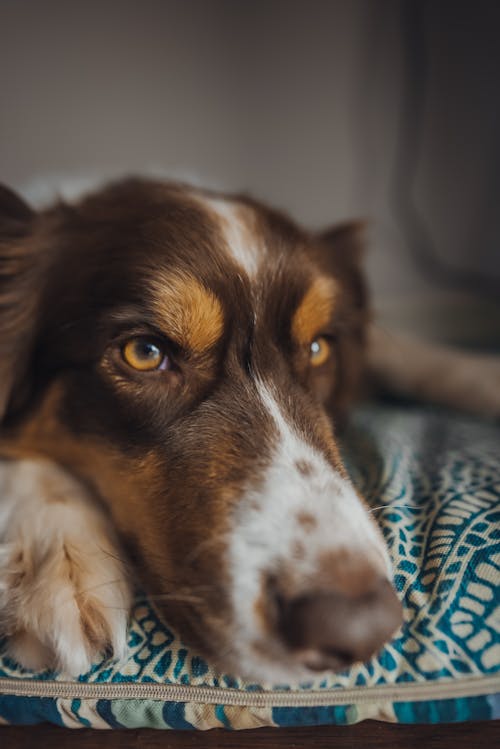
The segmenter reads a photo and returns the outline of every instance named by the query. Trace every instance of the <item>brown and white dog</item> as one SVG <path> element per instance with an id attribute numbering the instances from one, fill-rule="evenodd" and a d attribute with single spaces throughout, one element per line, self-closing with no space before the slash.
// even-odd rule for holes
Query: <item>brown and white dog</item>
<path id="1" fill-rule="evenodd" d="M 105 187 L 71 205 L 60 203 L 37 213 L 6 188 L 0 194 L 0 452 L 4 457 L 0 470 L 0 629 L 10 636 L 10 653 L 28 668 L 54 664 L 71 674 L 86 671 L 95 655 L 111 649 L 119 656 L 124 653 L 131 592 L 122 547 L 139 577 L 183 637 L 227 671 L 267 681 L 291 681 L 369 658 L 401 624 L 401 606 L 392 587 L 390 559 L 379 530 L 347 476 L 339 452 L 337 429 L 358 391 L 367 365 L 392 388 L 499 416 L 499 364 L 428 348 L 402 350 L 400 341 L 371 331 L 365 286 L 359 264 L 359 228 L 346 225 L 318 235 L 303 230 L 285 216 L 243 196 L 230 197 L 160 181 L 128 179 Z"/>

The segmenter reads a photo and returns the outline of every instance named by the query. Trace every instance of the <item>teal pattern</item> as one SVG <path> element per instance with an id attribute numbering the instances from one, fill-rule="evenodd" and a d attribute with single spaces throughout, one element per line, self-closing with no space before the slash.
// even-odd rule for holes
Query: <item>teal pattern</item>
<path id="1" fill-rule="evenodd" d="M 395 583 L 405 606 L 405 626 L 372 661 L 295 688 L 250 684 L 216 671 L 196 653 L 192 651 L 162 622 L 146 598 L 139 596 L 133 611 L 127 659 L 119 663 L 104 661 L 77 679 L 73 696 L 58 696 L 56 686 L 65 680 L 59 673 L 27 673 L 6 657 L 0 659 L 0 722 L 29 723 L 45 720 L 69 726 L 122 727 L 146 726 L 185 729 L 219 727 L 239 728 L 274 725 L 350 724 L 368 717 L 401 722 L 443 722 L 500 717 L 500 703 L 493 693 L 500 690 L 500 427 L 431 408 L 403 408 L 385 405 L 368 407 L 356 413 L 345 442 L 345 457 L 351 475 L 376 513 L 394 560 Z M 214 688 L 209 704 L 194 692 L 188 701 L 141 696 L 141 685 L 173 685 Z M 134 696 L 106 698 L 106 689 L 111 685 L 127 686 L 134 685 Z M 27 696 L 26 681 L 33 685 L 44 682 L 43 696 Z M 343 705 L 342 693 L 357 687 L 359 697 Z M 82 696 L 79 686 L 98 685 L 98 695 Z M 20 685 L 15 696 L 6 685 Z M 455 685 L 463 685 L 455 698 Z"/>

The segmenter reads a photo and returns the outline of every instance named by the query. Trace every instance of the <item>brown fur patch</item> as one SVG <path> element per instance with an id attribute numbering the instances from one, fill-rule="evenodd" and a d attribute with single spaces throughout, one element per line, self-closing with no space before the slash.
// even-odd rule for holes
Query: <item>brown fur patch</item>
<path id="1" fill-rule="evenodd" d="M 197 279 L 190 275 L 178 273 L 159 273 L 151 285 L 153 308 L 159 317 L 159 321 L 168 336 L 181 345 L 200 353 L 204 352 L 216 344 L 223 332 L 224 318 L 221 303 L 212 291 L 203 286 Z"/>
<path id="2" fill-rule="evenodd" d="M 264 631 L 272 632 L 276 626 L 278 615 L 278 611 L 276 595 L 275 580 L 271 578 L 264 572 L 261 575 L 260 593 L 254 603 L 254 611 Z"/>
<path id="3" fill-rule="evenodd" d="M 261 588 L 261 593 L 255 601 L 254 606 L 254 610 L 255 614 L 261 625 L 265 629 L 269 628 L 268 614 L 267 603 L 267 590 L 264 584 Z"/>
<path id="4" fill-rule="evenodd" d="M 87 598 L 84 602 L 79 604 L 81 624 L 86 639 L 92 648 L 98 651 L 102 646 L 103 642 L 110 642 L 110 636 L 107 623 L 97 607 L 93 602 L 91 598 Z"/>
<path id="5" fill-rule="evenodd" d="M 310 462 L 306 460 L 300 459 L 295 462 L 295 465 L 300 474 L 305 477 L 309 477 L 311 475 L 313 468 Z"/>
<path id="6" fill-rule="evenodd" d="M 297 521 L 306 531 L 310 531 L 317 527 L 317 523 L 316 518 L 311 514 L 307 512 L 299 512 L 297 515 Z"/>
<path id="7" fill-rule="evenodd" d="M 318 333 L 331 321 L 337 290 L 335 281 L 331 278 L 321 276 L 316 279 L 307 291 L 295 313 L 292 320 L 292 334 L 299 344 L 306 345 L 311 342 Z"/>

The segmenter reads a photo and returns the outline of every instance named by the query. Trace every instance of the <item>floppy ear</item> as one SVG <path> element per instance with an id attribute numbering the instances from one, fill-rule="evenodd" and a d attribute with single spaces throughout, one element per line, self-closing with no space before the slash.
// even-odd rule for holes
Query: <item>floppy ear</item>
<path id="1" fill-rule="evenodd" d="M 0 185 L 0 423 L 4 417 L 16 382 L 23 378 L 27 354 L 33 336 L 37 291 L 36 267 L 34 246 L 32 235 L 36 214 L 22 199 L 9 189 Z"/>

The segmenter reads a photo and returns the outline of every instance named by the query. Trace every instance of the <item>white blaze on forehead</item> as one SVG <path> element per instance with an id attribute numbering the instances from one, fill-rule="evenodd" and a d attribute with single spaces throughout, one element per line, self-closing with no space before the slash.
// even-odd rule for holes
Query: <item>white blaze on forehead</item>
<path id="1" fill-rule="evenodd" d="M 261 245 L 252 227 L 252 209 L 237 202 L 218 198 L 210 198 L 204 196 L 202 200 L 204 204 L 218 219 L 227 247 L 232 257 L 250 277 L 255 276 L 258 270 L 261 251 Z"/>
<path id="2" fill-rule="evenodd" d="M 274 420 L 279 434 L 272 459 L 258 487 L 249 487 L 239 501 L 229 541 L 229 563 L 232 576 L 232 596 L 236 623 L 235 642 L 241 656 L 251 664 L 256 660 L 250 645 L 264 635 L 254 607 L 260 595 L 263 579 L 274 572 L 285 569 L 299 585 L 301 580 L 306 588 L 297 591 L 297 595 L 310 589 L 311 579 L 317 571 L 318 559 L 322 553 L 344 549 L 364 557 L 383 576 L 392 577 L 391 565 L 386 546 L 374 523 L 351 484 L 336 471 L 317 450 L 307 443 L 288 422 L 269 388 L 259 382 L 257 386 L 261 403 Z M 312 516 L 315 520 L 306 530 L 298 520 L 301 513 Z M 299 560 L 293 550 L 298 541 L 303 547 L 304 553 Z M 299 468 L 306 461 L 310 468 L 306 476 Z"/>

